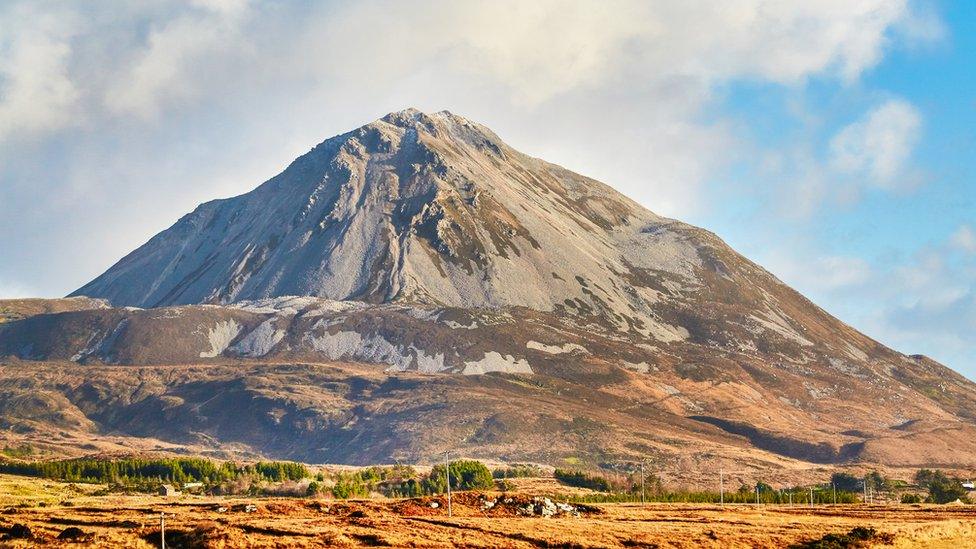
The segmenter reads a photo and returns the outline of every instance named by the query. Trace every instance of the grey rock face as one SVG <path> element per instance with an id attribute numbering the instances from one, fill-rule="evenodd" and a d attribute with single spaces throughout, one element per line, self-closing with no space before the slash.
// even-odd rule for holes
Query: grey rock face
<path id="1" fill-rule="evenodd" d="M 153 307 L 178 304 L 223 303 L 283 296 L 311 296 L 378 303 L 397 301 L 460 307 L 522 306 L 545 311 L 560 309 L 599 317 L 626 330 L 636 329 L 670 339 L 682 339 L 686 332 L 659 320 L 648 305 L 658 293 L 650 282 L 634 285 L 650 270 L 668 279 L 667 285 L 674 290 L 697 287 L 702 260 L 690 227 L 659 217 L 601 183 L 515 151 L 485 127 L 447 112 L 428 115 L 407 109 L 324 142 L 291 164 L 284 172 L 243 196 L 205 203 L 73 294 L 107 298 L 116 306 Z"/>

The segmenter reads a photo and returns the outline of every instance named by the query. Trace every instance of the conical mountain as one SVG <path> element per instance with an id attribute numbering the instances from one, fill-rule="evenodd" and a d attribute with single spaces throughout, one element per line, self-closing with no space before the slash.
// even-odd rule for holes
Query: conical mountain
<path id="1" fill-rule="evenodd" d="M 154 307 L 179 304 L 223 303 L 283 296 L 309 296 L 376 303 L 396 302 L 483 308 L 518 306 L 579 316 L 621 332 L 667 342 L 690 338 L 750 348 L 754 333 L 769 332 L 797 348 L 824 347 L 859 358 L 876 344 L 837 322 L 706 231 L 658 216 L 602 183 L 516 151 L 486 127 L 445 111 L 429 115 L 409 108 L 325 141 L 292 163 L 285 171 L 245 195 L 203 204 L 73 294 L 107 299 L 117 306 Z"/>
<path id="2" fill-rule="evenodd" d="M 976 463 L 976 385 L 930 359 L 897 353 L 847 326 L 703 229 L 658 216 L 606 185 L 512 149 L 488 128 L 448 112 L 426 114 L 410 108 L 322 142 L 270 180 L 241 196 L 205 203 L 73 294 L 110 301 L 80 311 L 78 303 L 44 306 L 55 314 L 22 311 L 0 326 L 0 358 L 59 362 L 48 377 L 8 369 L 11 391 L 46 397 L 44 408 L 60 413 L 47 426 L 53 429 L 67 417 L 85 417 L 91 433 L 117 432 L 196 444 L 240 444 L 262 454 L 316 461 L 368 463 L 405 457 L 425 458 L 447 449 L 464 448 L 470 455 L 555 462 L 581 458 L 594 465 L 614 456 L 648 455 L 716 464 L 732 454 L 774 468 L 802 467 L 791 460 L 819 463 L 861 461 L 888 464 Z M 148 366 L 100 370 L 107 378 L 90 377 L 89 364 Z M 153 369 L 153 365 L 185 366 L 185 377 Z M 39 428 L 35 416 L 23 416 L 24 428 Z"/>
<path id="3" fill-rule="evenodd" d="M 627 281 L 644 278 L 648 269 L 675 286 L 694 284 L 702 261 L 687 229 L 655 215 L 605 185 L 513 150 L 485 127 L 445 111 L 428 115 L 410 108 L 321 143 L 274 178 L 243 196 L 207 202 L 74 294 L 104 297 L 116 304 L 145 307 L 198 303 L 223 303 L 288 295 L 303 295 L 372 302 L 401 301 L 467 307 L 524 306 L 541 310 L 567 308 L 607 315 L 616 320 L 639 323 L 654 316 L 648 306 L 657 292 L 643 293 L 646 286 Z"/>

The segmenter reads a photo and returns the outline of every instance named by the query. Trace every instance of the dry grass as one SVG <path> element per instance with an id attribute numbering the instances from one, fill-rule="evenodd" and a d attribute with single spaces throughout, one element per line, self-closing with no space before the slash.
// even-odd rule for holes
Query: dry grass
<path id="1" fill-rule="evenodd" d="M 453 547 L 782 547 L 863 526 L 894 535 L 894 547 L 964 547 L 976 534 L 976 509 L 969 506 L 837 506 L 810 508 L 658 504 L 649 505 L 623 504 L 599 505 L 577 517 L 550 518 L 518 517 L 509 509 L 482 510 L 478 494 L 458 493 L 454 503 L 454 517 L 448 519 L 443 499 L 342 501 L 290 499 L 229 499 L 205 497 L 94 496 L 90 487 L 0 475 L 0 532 L 16 524 L 28 525 L 36 539 L 0 541 L 0 547 L 74 546 L 78 543 L 56 539 L 68 527 L 80 528 L 86 547 L 151 547 L 158 542 L 159 513 L 166 513 L 169 547 L 285 547 L 370 546 Z M 257 511 L 245 512 L 245 504 L 255 504 Z"/>

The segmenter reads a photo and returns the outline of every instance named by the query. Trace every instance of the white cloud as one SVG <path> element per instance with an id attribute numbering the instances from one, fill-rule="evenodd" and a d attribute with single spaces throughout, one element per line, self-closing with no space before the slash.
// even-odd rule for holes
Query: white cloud
<path id="1" fill-rule="evenodd" d="M 490 125 L 515 147 L 606 181 L 660 213 L 682 217 L 705 210 L 712 199 L 706 184 L 735 160 L 750 154 L 747 131 L 715 109 L 727 84 L 747 80 L 800 88 L 814 76 L 849 82 L 879 62 L 897 31 L 915 17 L 907 0 L 734 0 L 706 5 L 682 0 L 539 1 L 291 2 L 213 0 L 65 4 L 55 11 L 50 4 L 13 0 L 0 7 L 0 138 L 19 135 L 29 127 L 38 140 L 0 148 L 0 228 L 5 234 L 0 277 L 29 279 L 40 265 L 50 266 L 36 283 L 45 291 L 70 291 L 199 201 L 248 190 L 319 140 L 410 104 L 428 110 L 450 109 Z M 20 58 L 6 53 L 32 48 L 47 53 Z M 809 177 L 811 197 L 824 190 Z"/>
<path id="2" fill-rule="evenodd" d="M 856 292 L 862 290 L 864 285 L 870 281 L 874 274 L 868 262 L 861 258 L 843 255 L 818 255 L 815 249 L 808 243 L 794 243 L 793 247 L 788 247 L 781 242 L 777 250 L 768 250 L 762 263 L 788 284 L 799 289 L 804 293 L 823 295 Z"/>
<path id="3" fill-rule="evenodd" d="M 976 380 L 976 367 L 972 351 L 972 334 L 976 328 L 976 256 L 961 244 L 970 244 L 966 231 L 958 231 L 941 242 L 936 242 L 909 255 L 883 254 L 869 259 L 823 252 L 826 243 L 814 240 L 810 232 L 805 230 L 793 235 L 780 235 L 759 248 L 758 259 L 785 282 L 854 327 L 901 352 L 925 354 Z"/>
<path id="4" fill-rule="evenodd" d="M 968 225 L 961 225 L 952 236 L 950 240 L 953 246 L 970 254 L 976 253 L 976 232 Z"/>
<path id="5" fill-rule="evenodd" d="M 922 116 L 909 102 L 898 99 L 891 99 L 868 112 L 863 118 L 847 126 L 835 135 L 830 144 L 832 165 L 840 171 L 852 174 L 862 174 L 868 176 L 875 185 L 884 188 L 898 188 L 914 182 L 906 179 L 906 167 L 920 136 Z"/>
<path id="6" fill-rule="evenodd" d="M 40 132 L 57 130 L 75 123 L 73 109 L 80 93 L 68 75 L 68 64 L 72 49 L 68 42 L 71 34 L 69 20 L 62 14 L 36 11 L 28 5 L 11 5 L 5 10 L 0 9 L 0 140 L 17 132 L 33 135 Z"/>
<path id="7" fill-rule="evenodd" d="M 152 29 L 149 34 L 146 49 L 139 54 L 129 69 L 121 71 L 120 76 L 104 91 L 104 104 L 111 113 L 133 114 L 146 118 L 156 117 L 164 105 L 207 93 L 206 80 L 217 78 L 217 74 L 208 70 L 200 71 L 199 67 L 212 57 L 230 53 L 238 53 L 246 47 L 241 43 L 240 24 L 246 9 L 246 2 L 229 0 L 198 0 L 193 3 L 204 10 L 191 11 Z"/>
<path id="8" fill-rule="evenodd" d="M 851 80 L 878 62 L 888 39 L 887 31 L 912 15 L 905 0 L 824 0 L 814 3 L 805 1 L 731 0 L 707 8 L 682 0 L 650 2 L 627 0 L 568 2 L 545 0 L 529 3 L 512 0 L 484 3 L 435 0 L 417 3 L 359 2 L 321 19 L 327 27 L 308 26 L 307 43 L 317 51 L 332 53 L 321 57 L 322 68 L 331 74 L 355 78 L 357 72 L 384 78 L 413 69 L 436 57 L 442 70 L 459 69 L 469 77 L 502 83 L 516 99 L 534 104 L 581 87 L 635 85 L 630 76 L 663 83 L 678 77 L 714 82 L 737 78 L 753 78 L 792 85 L 816 74 L 834 73 Z"/>

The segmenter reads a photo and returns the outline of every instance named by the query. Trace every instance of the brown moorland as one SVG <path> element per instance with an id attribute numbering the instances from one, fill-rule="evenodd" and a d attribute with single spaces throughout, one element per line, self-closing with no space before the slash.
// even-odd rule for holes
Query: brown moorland
<path id="1" fill-rule="evenodd" d="M 518 507 L 532 498 L 518 494 L 457 493 L 453 499 L 453 517 L 447 517 L 445 497 L 343 501 L 319 499 L 179 497 L 95 495 L 90 487 L 0 475 L 0 536 L 6 536 L 0 547 L 75 546 L 79 541 L 90 547 L 158 547 L 160 514 L 165 514 L 167 547 L 325 547 L 338 546 L 453 547 L 797 547 L 829 536 L 842 537 L 861 531 L 867 538 L 860 547 L 963 547 L 976 533 L 976 509 L 971 506 L 892 505 L 778 506 L 671 504 L 604 504 L 579 507 L 579 516 L 564 515 L 548 518 L 519 516 Z M 485 509 L 484 501 L 502 497 L 513 503 Z M 11 538 L 11 534 L 24 535 L 29 531 L 30 538 Z"/>

